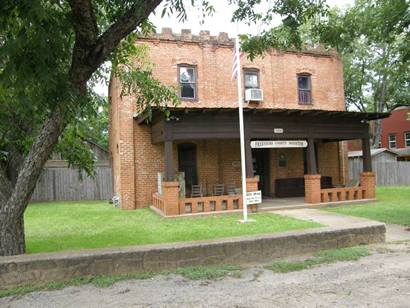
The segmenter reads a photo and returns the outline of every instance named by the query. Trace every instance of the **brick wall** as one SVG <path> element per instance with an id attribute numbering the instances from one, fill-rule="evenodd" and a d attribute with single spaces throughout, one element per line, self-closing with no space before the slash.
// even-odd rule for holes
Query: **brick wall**
<path id="1" fill-rule="evenodd" d="M 131 209 L 135 208 L 135 181 L 134 154 L 133 127 L 134 123 L 133 114 L 135 108 L 132 99 L 128 98 L 120 98 L 120 85 L 116 79 L 112 78 L 110 85 L 110 121 L 109 128 L 110 138 L 109 142 L 110 158 L 113 170 L 113 188 L 114 194 L 120 197 L 121 203 L 121 207 L 125 209 Z"/>
<path id="2" fill-rule="evenodd" d="M 157 176 L 158 172 L 163 172 L 164 168 L 164 144 L 151 144 L 151 131 L 149 126 L 143 125 L 138 125 L 134 120 L 134 127 L 135 161 L 136 185 L 135 191 L 136 197 L 136 207 L 139 208 L 150 205 L 152 193 L 157 191 Z"/>
<path id="3" fill-rule="evenodd" d="M 343 180 L 343 170 L 340 169 L 339 160 L 339 144 L 336 142 L 329 142 L 325 143 L 319 144 L 317 148 L 318 152 L 318 165 L 319 173 L 323 176 L 328 176 L 332 177 L 333 184 L 340 184 Z"/>
<path id="4" fill-rule="evenodd" d="M 240 187 L 240 165 L 238 165 L 240 158 L 239 140 L 191 140 L 189 141 L 179 142 L 174 144 L 174 163 L 176 170 L 178 170 L 178 154 L 177 150 L 178 144 L 186 142 L 196 144 L 197 148 L 197 167 L 198 183 L 203 186 L 204 193 L 212 193 L 214 184 L 222 183 L 227 184 L 233 183 L 238 187 Z"/>
<path id="5" fill-rule="evenodd" d="M 290 149 L 270 149 L 270 168 L 271 184 L 270 191 L 273 196 L 275 192 L 275 180 L 281 178 L 303 177 L 304 173 L 304 168 L 303 151 L 301 148 Z M 281 167 L 278 163 L 278 159 L 280 154 L 284 154 L 286 161 L 286 167 Z"/>
<path id="6" fill-rule="evenodd" d="M 252 62 L 243 55 L 241 64 L 243 68 L 254 68 L 259 70 L 260 84 L 264 92 L 264 102 L 254 106 L 264 108 L 285 108 L 310 109 L 345 110 L 344 99 L 342 63 L 337 55 L 327 52 L 315 50 L 310 52 L 286 52 L 270 51 L 263 57 L 258 57 Z M 157 34 L 150 38 L 138 40 L 138 44 L 148 44 L 150 60 L 155 64 L 154 75 L 165 84 L 178 86 L 178 64 L 188 64 L 197 66 L 198 102 L 182 102 L 181 107 L 231 107 L 237 105 L 236 81 L 231 79 L 231 69 L 233 50 L 233 41 L 225 39 L 223 35 L 219 37 L 210 37 L 205 33 L 197 37 L 191 37 L 191 41 L 184 41 L 184 38 L 165 30 L 165 33 Z M 311 73 L 313 105 L 298 105 L 297 78 L 298 73 Z"/>
<path id="7" fill-rule="evenodd" d="M 410 131 L 410 107 L 401 107 L 393 111 L 390 117 L 383 119 L 381 123 L 382 127 L 381 139 L 382 147 L 385 148 L 389 148 L 389 135 L 393 133 L 396 137 L 396 148 L 406 148 L 405 141 L 405 133 Z"/>

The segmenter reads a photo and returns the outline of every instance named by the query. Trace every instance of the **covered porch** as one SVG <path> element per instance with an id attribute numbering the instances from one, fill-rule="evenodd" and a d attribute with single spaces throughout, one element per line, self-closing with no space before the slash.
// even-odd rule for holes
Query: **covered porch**
<path id="1" fill-rule="evenodd" d="M 375 199 L 375 181 L 371 165 L 368 121 L 389 116 L 385 113 L 362 113 L 339 111 L 244 108 L 247 191 L 261 190 L 266 197 L 265 201 L 274 206 L 276 200 L 279 206 L 286 199 L 277 199 L 272 197 L 283 197 L 307 204 L 314 204 L 371 199 Z M 157 192 L 153 194 L 153 206 L 165 216 L 173 216 L 212 212 L 234 211 L 242 209 L 242 201 L 240 187 L 240 168 L 235 171 L 212 165 L 213 152 L 207 147 L 201 148 L 201 152 L 210 152 L 205 160 L 198 161 L 198 155 L 180 149 L 193 144 L 217 142 L 220 146 L 216 149 L 224 162 L 227 155 L 233 155 L 224 146 L 235 141 L 238 146 L 235 155 L 239 157 L 239 129 L 237 109 L 231 108 L 212 109 L 208 108 L 188 108 L 182 109 L 174 108 L 168 120 L 161 112 L 154 110 L 151 124 L 152 144 L 164 144 L 164 166 L 163 179 Z M 332 171 L 330 165 L 336 158 L 328 148 L 335 148 L 340 141 L 361 138 L 364 152 L 363 159 L 363 172 L 360 178 L 360 184 L 353 187 L 346 187 L 346 181 Z M 307 148 L 277 151 L 270 149 L 252 149 L 251 142 L 256 140 L 303 140 L 307 142 Z M 191 154 L 191 162 L 212 167 L 213 171 L 200 172 L 208 178 L 194 180 L 196 171 L 188 172 L 193 165 L 188 161 Z M 141 125 L 146 125 L 146 115 L 139 115 L 136 121 Z M 200 193 L 192 196 L 193 185 L 200 185 Z M 288 156 L 287 164 L 282 166 L 280 161 L 281 155 Z M 223 190 L 216 194 L 214 185 L 223 185 Z M 232 160 L 232 166 L 239 163 L 235 156 Z M 184 177 L 181 182 L 179 171 L 184 171 Z M 274 163 L 265 160 L 270 157 L 275 157 Z M 286 185 L 292 189 L 286 191 Z M 214 168 L 219 173 L 216 177 Z"/>

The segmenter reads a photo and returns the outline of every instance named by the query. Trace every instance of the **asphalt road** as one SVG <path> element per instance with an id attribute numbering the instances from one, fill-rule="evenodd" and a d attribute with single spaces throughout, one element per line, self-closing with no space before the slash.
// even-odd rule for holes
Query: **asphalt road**
<path id="1" fill-rule="evenodd" d="M 62 290 L 45 292 L 39 292 L 0 299 L 0 307 L 163 307 L 410 307 L 410 241 L 398 244 L 385 244 L 371 247 L 373 254 L 354 262 L 341 262 L 292 273 L 279 274 L 263 269 L 262 265 L 251 265 L 244 270 L 240 278 L 228 277 L 215 281 L 194 281 L 178 276 L 160 276 L 147 280 L 132 280 L 119 282 L 109 288 L 99 288 L 89 285 L 77 287 L 68 287 Z"/>

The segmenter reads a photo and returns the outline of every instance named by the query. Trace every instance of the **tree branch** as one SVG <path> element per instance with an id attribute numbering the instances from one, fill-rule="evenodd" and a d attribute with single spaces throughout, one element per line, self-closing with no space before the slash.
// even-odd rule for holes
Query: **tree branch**
<path id="1" fill-rule="evenodd" d="M 98 36 L 98 29 L 96 21 L 91 2 L 91 0 L 68 0 L 72 11 L 73 21 L 74 19 L 73 25 L 75 33 L 75 44 L 74 44 L 72 60 L 70 71 L 70 78 L 73 85 L 79 92 L 85 93 L 86 89 L 86 82 L 88 78 L 86 80 L 83 72 L 86 60 L 96 41 Z"/>
<path id="2" fill-rule="evenodd" d="M 88 80 L 95 71 L 108 57 L 115 49 L 123 38 L 124 38 L 137 28 L 155 9 L 163 0 L 149 0 L 147 1 L 137 0 L 128 11 L 113 24 L 101 35 L 97 39 L 94 45 L 86 53 L 86 58 L 83 59 L 83 65 L 76 65 L 73 60 L 71 75 L 72 81 L 74 85 L 82 84 Z M 83 46 L 82 42 L 78 42 L 77 47 Z M 75 0 L 81 2 L 86 0 Z M 81 53 L 81 49 L 77 52 Z"/>
<path id="3" fill-rule="evenodd" d="M 98 35 L 98 28 L 92 5 L 90 0 L 69 0 L 69 2 L 72 12 L 74 23 L 73 23 L 76 36 L 76 42 L 80 45 L 85 48 L 89 48 L 94 45 L 97 39 Z"/>

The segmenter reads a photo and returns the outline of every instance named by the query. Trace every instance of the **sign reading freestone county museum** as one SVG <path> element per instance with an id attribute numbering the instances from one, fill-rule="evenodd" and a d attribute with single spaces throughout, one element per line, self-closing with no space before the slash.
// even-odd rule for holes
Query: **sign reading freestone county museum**
<path id="1" fill-rule="evenodd" d="M 261 140 L 259 141 L 251 141 L 251 147 L 254 148 L 303 148 L 307 147 L 307 141 L 303 140 L 279 140 L 275 141 L 269 140 Z"/>
<path id="2" fill-rule="evenodd" d="M 247 205 L 258 204 L 260 204 L 262 201 L 262 194 L 260 190 L 259 191 L 255 191 L 249 192 L 246 193 L 246 201 Z"/>

